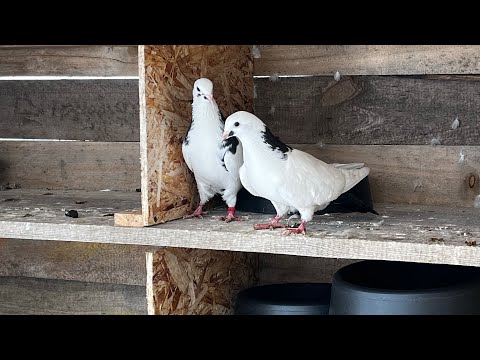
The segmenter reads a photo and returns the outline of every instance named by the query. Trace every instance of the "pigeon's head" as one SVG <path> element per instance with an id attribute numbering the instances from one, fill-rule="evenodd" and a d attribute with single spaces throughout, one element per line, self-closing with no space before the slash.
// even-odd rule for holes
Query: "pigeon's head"
<path id="1" fill-rule="evenodd" d="M 259 132 L 265 131 L 266 126 L 258 117 L 253 114 L 249 112 L 243 111 L 238 111 L 226 118 L 223 136 L 224 139 L 234 136 L 242 140 L 242 137 L 247 136 L 254 133 Z"/>
<path id="2" fill-rule="evenodd" d="M 196 80 L 193 87 L 193 101 L 198 101 L 214 103 L 213 92 L 213 84 L 209 79 L 205 78 L 201 78 L 197 80 Z"/>

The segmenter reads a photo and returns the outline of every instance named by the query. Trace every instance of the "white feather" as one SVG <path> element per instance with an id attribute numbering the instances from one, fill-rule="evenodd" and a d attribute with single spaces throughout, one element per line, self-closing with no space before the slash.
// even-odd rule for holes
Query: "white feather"
<path id="1" fill-rule="evenodd" d="M 266 128 L 265 124 L 251 113 L 240 111 L 228 117 L 225 126 L 225 133 L 232 131 L 241 141 L 243 148 L 243 164 L 240 170 L 240 178 L 243 185 L 253 195 L 269 199 L 277 210 L 278 215 L 283 216 L 289 211 L 296 209 L 300 212 L 302 220 L 310 221 L 315 211 L 321 210 L 343 193 L 350 189 L 368 175 L 369 168 L 360 163 L 350 164 L 328 164 L 298 149 L 293 149 L 284 153 L 277 148 L 275 150 L 267 143 L 263 132 Z M 238 122 L 238 126 L 233 125 Z"/>
<path id="2" fill-rule="evenodd" d="M 207 101 L 203 94 L 211 95 L 213 84 L 207 79 L 198 79 L 194 86 L 194 94 L 192 106 L 192 125 L 182 145 L 182 151 L 184 159 L 188 167 L 194 174 L 202 205 L 216 194 L 221 194 L 229 207 L 235 206 L 237 193 L 241 188 L 241 183 L 239 177 L 239 169 L 243 161 L 243 151 L 240 143 L 234 155 L 224 146 L 223 139 L 224 124 L 221 118 L 217 104 L 213 101 Z M 200 92 L 196 91 L 198 81 L 200 85 Z M 207 80 L 202 82 L 199 80 Z"/>

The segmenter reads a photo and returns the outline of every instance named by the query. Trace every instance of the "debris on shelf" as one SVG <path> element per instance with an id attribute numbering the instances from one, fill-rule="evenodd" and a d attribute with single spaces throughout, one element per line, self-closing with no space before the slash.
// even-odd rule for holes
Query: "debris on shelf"
<path id="1" fill-rule="evenodd" d="M 458 119 L 458 115 L 451 125 L 452 130 L 453 129 L 457 129 L 459 127 L 460 123 Z"/>
<path id="2" fill-rule="evenodd" d="M 69 211 L 65 211 L 65 216 L 74 218 L 78 218 L 79 216 L 78 212 L 75 210 L 67 210 Z"/>

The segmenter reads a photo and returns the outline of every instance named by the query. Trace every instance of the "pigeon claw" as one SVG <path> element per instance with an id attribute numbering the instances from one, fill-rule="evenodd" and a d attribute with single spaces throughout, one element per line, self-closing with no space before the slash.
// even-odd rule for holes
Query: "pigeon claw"
<path id="1" fill-rule="evenodd" d="M 287 226 L 282 224 L 276 223 L 267 223 L 265 224 L 255 224 L 254 226 L 254 230 L 261 230 L 268 229 L 272 230 L 278 228 L 284 228 Z"/>
<path id="2" fill-rule="evenodd" d="M 283 235 L 297 234 L 301 234 L 305 235 L 306 234 L 305 229 L 300 229 L 300 227 L 296 228 L 288 228 L 284 230 Z"/>
<path id="3" fill-rule="evenodd" d="M 203 218 L 202 214 L 203 215 L 207 215 L 208 213 L 208 211 L 202 211 L 202 206 L 200 206 L 192 213 L 184 216 L 183 219 L 187 219 L 196 217 L 197 218 Z"/>
<path id="4" fill-rule="evenodd" d="M 232 214 L 228 214 L 225 218 L 225 216 L 222 216 L 218 219 L 227 223 L 234 221 L 243 221 L 243 219 L 239 217 L 237 217 Z"/>

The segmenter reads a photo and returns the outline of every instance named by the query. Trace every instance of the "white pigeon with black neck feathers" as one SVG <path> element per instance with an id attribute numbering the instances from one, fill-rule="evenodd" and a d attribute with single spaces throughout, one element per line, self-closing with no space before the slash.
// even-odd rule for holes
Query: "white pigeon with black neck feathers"
<path id="1" fill-rule="evenodd" d="M 227 117 L 225 124 L 224 139 L 238 138 L 243 148 L 243 163 L 239 172 L 242 184 L 251 194 L 265 198 L 271 201 L 277 212 L 277 216 L 271 223 L 254 225 L 254 229 L 263 229 L 285 227 L 278 222 L 288 212 L 297 210 L 301 216 L 301 225 L 297 228 L 287 229 L 285 233 L 305 233 L 306 223 L 312 220 L 315 211 L 322 210 L 343 193 L 348 191 L 369 174 L 369 168 L 359 164 L 328 164 L 307 153 L 284 144 L 279 138 L 274 136 L 264 123 L 257 117 L 249 112 L 239 111 Z"/>
<path id="2" fill-rule="evenodd" d="M 202 209 L 206 202 L 216 194 L 221 194 L 228 207 L 227 217 L 222 218 L 227 222 L 240 219 L 235 216 L 235 208 L 238 192 L 242 187 L 239 177 L 239 169 L 243 162 L 243 150 L 237 138 L 232 138 L 224 140 L 222 136 L 224 129 L 224 119 L 213 97 L 213 84 L 208 78 L 200 78 L 193 84 L 192 121 L 182 146 L 182 151 L 185 162 L 194 175 L 200 199 L 200 204 L 194 212 L 186 217 L 202 217 Z"/>

